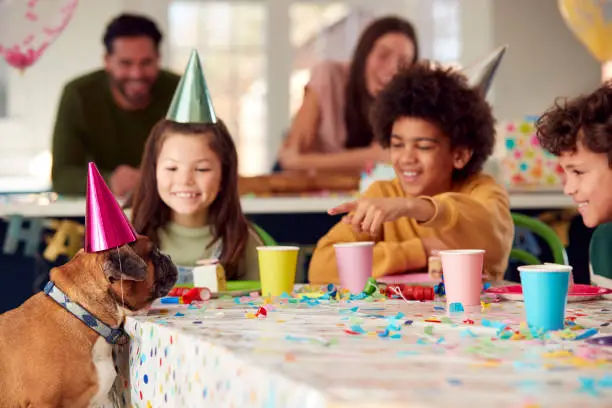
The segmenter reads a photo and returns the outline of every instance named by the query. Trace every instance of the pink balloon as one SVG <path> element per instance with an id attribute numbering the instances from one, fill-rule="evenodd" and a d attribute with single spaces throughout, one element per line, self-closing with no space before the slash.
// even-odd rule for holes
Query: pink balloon
<path id="1" fill-rule="evenodd" d="M 63 31 L 70 21 L 78 4 L 78 0 L 0 0 L 0 54 L 10 66 L 23 70 L 37 62 L 47 49 Z"/>

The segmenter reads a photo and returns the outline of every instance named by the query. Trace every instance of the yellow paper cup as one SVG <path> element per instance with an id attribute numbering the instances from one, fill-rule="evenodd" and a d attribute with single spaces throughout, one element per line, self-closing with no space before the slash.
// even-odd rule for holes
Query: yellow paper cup
<path id="1" fill-rule="evenodd" d="M 281 296 L 284 292 L 291 293 L 294 287 L 299 247 L 295 246 L 264 246 L 257 247 L 261 285 L 262 296 Z"/>

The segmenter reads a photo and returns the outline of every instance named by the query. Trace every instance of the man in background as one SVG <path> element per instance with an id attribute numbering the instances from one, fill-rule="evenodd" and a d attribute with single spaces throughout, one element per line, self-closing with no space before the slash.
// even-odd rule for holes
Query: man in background
<path id="1" fill-rule="evenodd" d="M 164 117 L 179 81 L 180 77 L 170 72 L 160 69 L 160 60 L 159 46 L 163 36 L 154 22 L 142 15 L 122 14 L 110 22 L 103 37 L 105 49 L 104 68 L 84 75 L 69 82 L 63 89 L 54 129 L 52 148 L 52 179 L 54 192 L 67 195 L 80 195 L 86 192 L 87 162 L 94 161 L 115 195 L 122 197 L 128 194 L 137 184 L 140 177 L 139 166 L 148 134 L 156 122 Z"/>

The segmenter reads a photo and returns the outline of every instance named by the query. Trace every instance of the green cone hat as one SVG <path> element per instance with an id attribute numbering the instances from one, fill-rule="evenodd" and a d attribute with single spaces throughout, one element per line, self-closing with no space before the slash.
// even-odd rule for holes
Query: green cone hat
<path id="1" fill-rule="evenodd" d="M 217 119 L 207 85 L 204 76 L 199 56 L 196 50 L 193 50 L 184 73 L 178 85 L 166 116 L 166 119 L 181 123 L 216 123 Z"/>
<path id="2" fill-rule="evenodd" d="M 462 70 L 463 74 L 467 77 L 468 83 L 472 87 L 480 90 L 484 96 L 486 96 L 495 76 L 495 75 L 508 46 L 505 45 L 495 50 L 482 59 L 476 62 Z"/>

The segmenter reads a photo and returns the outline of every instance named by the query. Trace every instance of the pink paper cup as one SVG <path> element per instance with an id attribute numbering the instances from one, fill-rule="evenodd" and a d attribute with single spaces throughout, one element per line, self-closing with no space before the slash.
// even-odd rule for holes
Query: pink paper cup
<path id="1" fill-rule="evenodd" d="M 349 243 L 340 243 L 334 245 L 341 287 L 349 290 L 351 293 L 356 294 L 362 293 L 368 280 L 372 275 L 374 242 L 351 242 Z"/>
<path id="2" fill-rule="evenodd" d="M 464 250 L 450 250 L 440 251 L 447 304 L 456 303 L 460 303 L 464 306 L 479 306 L 482 286 L 482 279 L 484 256 L 485 251 L 480 249 L 466 249 Z"/>

